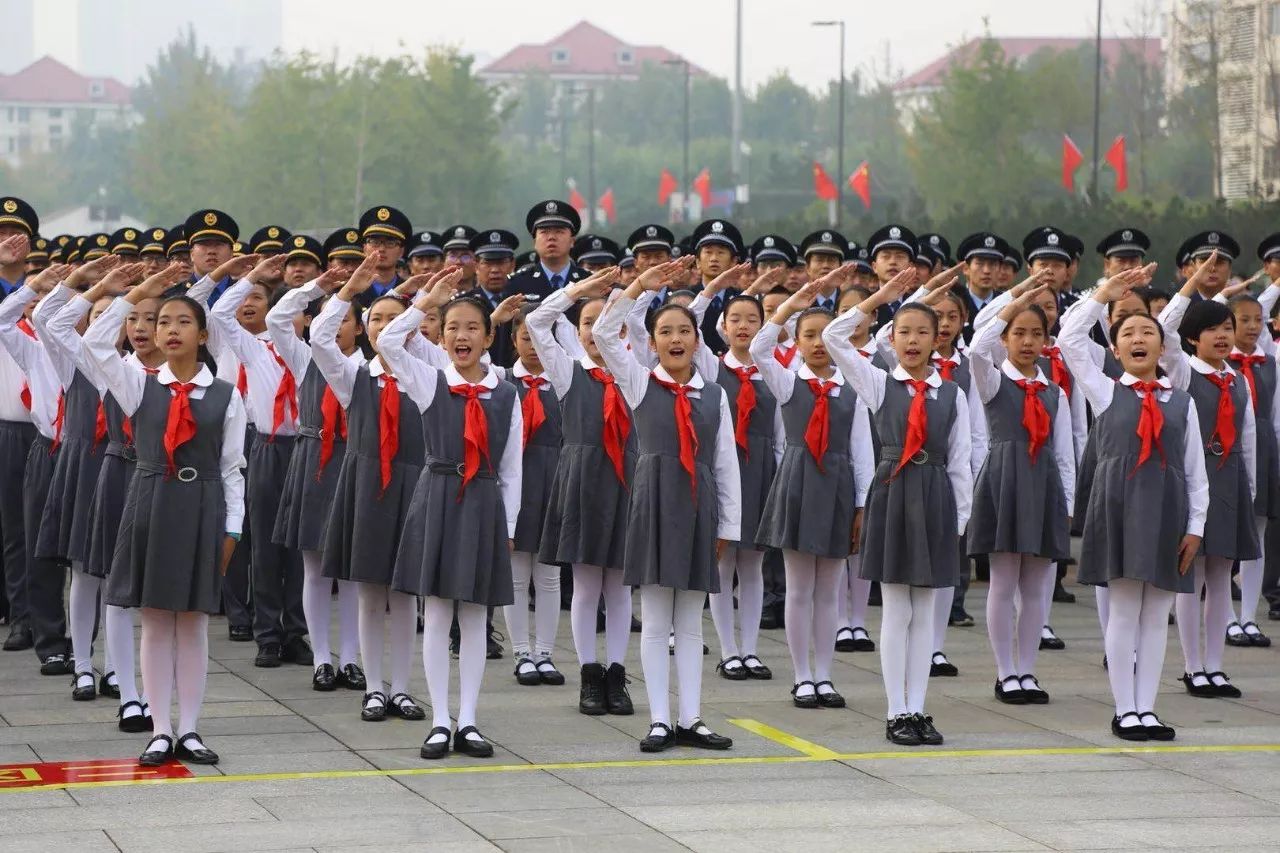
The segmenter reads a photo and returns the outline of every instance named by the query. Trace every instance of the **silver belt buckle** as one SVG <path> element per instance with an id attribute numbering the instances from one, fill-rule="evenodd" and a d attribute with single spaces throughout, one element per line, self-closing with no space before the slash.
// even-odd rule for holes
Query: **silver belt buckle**
<path id="1" fill-rule="evenodd" d="M 318 428 L 316 432 L 316 438 L 322 441 L 326 439 L 326 430 L 323 428 Z"/>
<path id="2" fill-rule="evenodd" d="M 910 461 L 914 464 L 921 465 L 927 463 L 929 459 L 929 455 L 927 451 L 923 450 L 920 450 L 911 456 Z"/>
<path id="3" fill-rule="evenodd" d="M 455 470 L 458 477 L 463 478 L 465 477 L 465 463 L 458 463 Z"/>
<path id="4" fill-rule="evenodd" d="M 198 470 L 192 467 L 184 467 L 177 470 L 177 479 L 182 482 L 194 482 L 198 477 Z"/>
<path id="5" fill-rule="evenodd" d="M 1219 440 L 1213 440 L 1208 447 L 1209 451 L 1212 455 L 1220 457 L 1224 455 L 1225 449 L 1221 441 Z"/>

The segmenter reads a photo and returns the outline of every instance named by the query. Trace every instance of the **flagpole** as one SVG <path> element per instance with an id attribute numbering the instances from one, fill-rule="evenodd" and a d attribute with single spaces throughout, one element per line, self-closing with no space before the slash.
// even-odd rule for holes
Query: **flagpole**
<path id="1" fill-rule="evenodd" d="M 838 118 L 837 141 L 838 179 L 836 183 L 837 193 L 834 210 L 829 217 L 832 227 L 838 227 L 840 223 L 840 216 L 843 203 L 843 183 L 845 179 L 844 163 L 845 99 L 845 20 L 818 21 L 812 22 L 812 26 L 838 26 L 840 39 L 839 50 Z"/>
<path id="2" fill-rule="evenodd" d="M 1102 65 L 1102 10 L 1103 0 L 1097 0 L 1097 12 L 1095 50 L 1095 75 L 1093 121 L 1092 176 L 1090 188 L 1090 204 L 1097 204 L 1099 185 L 1100 112 L 1101 83 Z"/>

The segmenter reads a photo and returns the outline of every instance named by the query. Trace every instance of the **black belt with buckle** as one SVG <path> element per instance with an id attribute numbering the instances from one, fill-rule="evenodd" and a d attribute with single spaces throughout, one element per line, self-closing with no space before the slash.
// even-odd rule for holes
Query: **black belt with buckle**
<path id="1" fill-rule="evenodd" d="M 426 461 L 426 467 L 434 474 L 463 477 L 465 473 L 465 467 L 464 463 L 432 457 L 428 457 Z M 472 477 L 476 479 L 496 479 L 496 474 L 491 470 L 480 468 Z"/>
<path id="2" fill-rule="evenodd" d="M 937 467 L 945 467 L 946 463 L 945 457 L 932 456 L 926 451 L 922 449 L 913 454 L 909 460 L 912 464 L 921 465 L 929 465 Z M 902 458 L 903 448 L 899 447 L 881 447 L 881 461 L 897 462 Z"/>
<path id="3" fill-rule="evenodd" d="M 112 441 L 107 444 L 105 455 L 121 458 L 129 462 L 136 462 L 136 448 L 132 445 Z"/>
<path id="4" fill-rule="evenodd" d="M 1219 440 L 1215 439 L 1206 445 L 1206 449 L 1211 455 L 1219 457 L 1224 456 L 1226 452 L 1223 443 Z"/>
<path id="5" fill-rule="evenodd" d="M 142 461 L 137 461 L 137 470 L 145 472 L 163 474 L 167 479 L 170 475 L 182 482 L 221 480 L 221 471 L 203 472 L 191 466 L 185 466 L 177 469 L 175 474 L 171 475 L 168 468 L 165 464 Z"/>
<path id="6" fill-rule="evenodd" d="M 325 437 L 325 430 L 321 428 L 299 425 L 297 429 L 297 434 L 301 436 L 323 440 Z"/>

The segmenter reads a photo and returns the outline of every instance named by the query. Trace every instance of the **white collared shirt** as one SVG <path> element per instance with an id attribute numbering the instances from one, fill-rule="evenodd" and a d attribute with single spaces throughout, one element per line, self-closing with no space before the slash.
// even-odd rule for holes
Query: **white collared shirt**
<path id="1" fill-rule="evenodd" d="M 140 362 L 123 359 L 116 347 L 124 321 L 133 306 L 125 299 L 116 299 L 88 329 L 83 340 L 85 349 L 107 381 L 111 393 L 126 416 L 132 416 L 141 405 L 148 375 Z M 247 421 L 246 411 L 239 393 L 233 390 L 224 416 L 220 468 L 226 511 L 226 533 L 237 534 L 241 532 L 244 513 L 244 481 L 241 469 L 243 461 L 243 443 Z M 206 366 L 202 365 L 190 382 L 198 386 L 190 392 L 191 399 L 201 400 L 215 378 Z M 178 381 L 167 363 L 161 366 L 156 377 L 161 384 L 168 386 Z"/>
<path id="2" fill-rule="evenodd" d="M 1089 331 L 1099 318 L 1105 315 L 1107 306 L 1092 298 L 1078 300 L 1076 310 L 1066 312 L 1058 339 L 1063 357 L 1072 373 L 1077 389 L 1085 395 L 1096 417 L 1107 411 L 1114 397 L 1118 382 L 1107 377 L 1091 356 L 1085 342 L 1090 342 Z M 1188 489 L 1189 511 L 1186 533 L 1202 536 L 1209 503 L 1209 490 L 1204 457 L 1203 444 L 1197 411 L 1193 399 L 1187 409 L 1186 444 L 1183 450 L 1184 470 Z M 1167 376 L 1156 379 L 1161 390 L 1156 393 L 1161 402 L 1168 402 L 1173 384 Z M 1126 371 L 1118 381 L 1121 385 L 1130 386 L 1139 381 Z M 1166 334 L 1165 351 L 1169 349 L 1169 338 Z"/>
<path id="3" fill-rule="evenodd" d="M 58 397 L 62 391 L 62 385 L 45 346 L 17 327 L 27 306 L 36 299 L 36 293 L 23 284 L 0 303 L 0 342 L 16 370 L 16 375 L 6 376 L 5 393 L 5 420 L 32 421 L 42 437 L 53 439 Z M 21 389 L 24 384 L 29 388 L 32 406 L 28 413 L 21 401 Z M 16 382 L 16 387 L 10 388 L 9 382 Z"/>
<path id="4" fill-rule="evenodd" d="M 407 340 L 422 337 L 419 330 L 424 313 L 412 306 L 382 329 L 379 338 L 380 362 L 385 361 L 395 376 L 400 387 L 414 402 L 421 413 L 427 411 L 435 400 L 437 389 L 437 376 L 442 370 L 408 351 Z M 522 475 L 523 423 L 521 406 L 517 402 L 512 405 L 508 433 L 501 458 L 496 466 L 496 474 L 506 514 L 509 538 L 514 538 L 521 501 Z M 489 399 L 501 380 L 491 366 L 479 383 L 469 383 L 450 363 L 443 371 L 445 383 L 450 386 L 476 384 L 488 389 L 479 398 Z"/>

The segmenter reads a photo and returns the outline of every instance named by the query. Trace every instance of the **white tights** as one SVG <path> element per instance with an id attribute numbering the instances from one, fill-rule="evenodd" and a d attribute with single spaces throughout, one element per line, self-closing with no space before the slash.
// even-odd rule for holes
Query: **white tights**
<path id="1" fill-rule="evenodd" d="M 1168 630 L 1167 619 L 1175 594 L 1135 579 L 1121 578 L 1109 581 L 1109 613 L 1104 641 L 1109 663 L 1108 674 L 1118 717 L 1131 712 L 1153 712 L 1166 649 Z M 1136 659 L 1136 667 L 1128 664 Z"/>
<path id="2" fill-rule="evenodd" d="M 554 648 L 560 614 L 560 570 L 558 566 L 537 561 L 536 554 L 515 550 L 510 557 L 514 590 L 514 603 L 504 607 L 504 615 L 515 658 L 530 655 L 529 631 L 528 590 L 531 578 L 534 586 L 535 622 L 535 637 L 534 650 L 539 658 L 550 656 Z M 594 648 L 594 624 L 591 644 Z"/>
<path id="3" fill-rule="evenodd" d="M 106 653 L 114 668 L 120 693 L 120 702 L 122 706 L 131 701 L 139 701 L 135 663 L 134 611 L 116 606 L 106 605 L 105 612 Z"/>
<path id="4" fill-rule="evenodd" d="M 830 681 L 836 629 L 836 605 L 842 573 L 845 569 L 844 560 L 820 557 L 791 550 L 783 550 L 786 583 L 785 610 L 785 632 L 792 661 L 796 685 L 805 681 Z M 812 646 L 814 666 L 810 668 L 809 653 Z"/>
<path id="5" fill-rule="evenodd" d="M 69 617 L 73 659 L 76 674 L 93 673 L 92 657 L 94 628 L 99 616 L 99 594 L 103 580 L 85 573 L 82 563 L 75 562 L 72 569 L 69 599 Z M 111 647 L 104 643 L 105 655 L 103 673 L 111 671 Z"/>
<path id="6" fill-rule="evenodd" d="M 762 571 L 763 551 L 726 545 L 718 562 L 721 592 L 710 595 L 710 608 L 721 648 L 721 659 L 756 655 L 760 620 L 763 607 L 763 580 Z M 735 573 L 738 581 L 738 627 L 740 642 L 735 639 L 735 618 L 733 590 Z"/>
<path id="7" fill-rule="evenodd" d="M 1105 636 L 1109 620 L 1109 611 L 1110 607 L 1109 590 L 1107 586 L 1100 585 L 1095 587 L 1095 597 L 1098 614 L 1099 623 L 1103 634 Z"/>
<path id="8" fill-rule="evenodd" d="M 425 598 L 423 649 L 423 660 L 433 717 L 433 727 L 449 727 L 450 630 L 454 615 L 454 600 L 430 596 Z M 460 634 L 459 649 L 459 708 L 457 718 L 458 729 L 476 725 L 477 705 L 486 662 L 487 640 L 486 626 L 487 608 L 480 604 L 459 601 L 456 608 Z"/>
<path id="9" fill-rule="evenodd" d="M 171 703 L 175 685 L 175 672 L 179 716 L 178 731 L 180 735 L 196 731 L 198 719 L 205 692 L 208 668 L 208 615 L 200 612 L 179 612 L 142 608 L 140 654 L 143 688 L 150 701 L 155 734 L 172 736 Z"/>
<path id="10" fill-rule="evenodd" d="M 989 638 L 996 661 L 998 678 L 1002 681 L 1011 676 L 1034 675 L 1041 631 L 1046 615 L 1045 577 L 1054 578 L 1054 566 L 1049 560 L 1026 554 L 999 552 L 989 554 L 990 584 L 986 607 L 986 616 Z M 1015 628 L 1015 596 L 1020 599 Z M 1017 653 L 1015 658 L 1015 636 Z"/>
<path id="11" fill-rule="evenodd" d="M 631 588 L 623 583 L 622 569 L 605 568 L 575 562 L 572 566 L 574 584 L 570 616 L 573 639 L 580 666 L 598 662 L 596 647 L 597 608 L 602 592 L 605 600 L 605 639 L 606 665 L 623 664 L 631 626 Z"/>
<path id="12" fill-rule="evenodd" d="M 369 692 L 381 691 L 383 686 L 383 663 L 384 649 L 389 647 L 391 663 L 390 695 L 407 693 L 416 628 L 416 600 L 414 596 L 391 590 L 385 585 L 353 582 L 358 600 L 359 648 Z M 384 643 L 384 627 L 388 621 L 386 613 L 390 611 L 390 635 Z"/>
<path id="13" fill-rule="evenodd" d="M 931 617 L 933 629 L 933 652 L 943 652 L 945 645 L 945 639 L 955 594 L 955 587 L 944 587 L 936 589 L 933 601 L 934 610 Z"/>
<path id="14" fill-rule="evenodd" d="M 859 554 L 849 555 L 838 589 L 837 602 L 837 623 L 839 627 L 865 627 L 871 581 L 859 577 L 861 558 Z"/>
<path id="15" fill-rule="evenodd" d="M 1240 561 L 1240 579 L 1241 599 L 1239 621 L 1241 625 L 1251 622 L 1256 622 L 1258 606 L 1261 598 L 1265 563 L 1265 537 L 1268 520 L 1265 516 L 1254 516 L 1260 550 L 1260 555 L 1256 560 Z M 1227 606 L 1232 609 L 1233 605 L 1228 595 Z M 1234 612 L 1231 612 L 1231 621 L 1236 621 Z"/>
<path id="16" fill-rule="evenodd" d="M 304 616 L 313 648 L 315 666 L 330 663 L 332 656 L 330 634 L 333 580 L 322 575 L 322 552 L 303 550 L 301 554 L 304 571 L 302 598 Z M 338 581 L 339 643 L 340 647 L 339 666 L 355 663 L 358 649 L 358 600 L 357 583 L 350 581 Z"/>
<path id="17" fill-rule="evenodd" d="M 954 588 L 935 589 L 881 582 L 882 620 L 879 649 L 890 718 L 906 713 L 923 713 L 936 632 L 935 621 L 936 600 Z"/>
<path id="18" fill-rule="evenodd" d="M 678 691 L 679 725 L 689 727 L 700 718 L 700 698 L 702 674 L 702 611 L 707 594 L 700 591 L 680 590 L 654 585 L 640 586 L 641 618 L 642 625 L 640 657 L 652 722 L 670 725 L 669 679 L 670 659 L 668 644 L 670 634 L 674 629 L 675 639 L 674 652 Z"/>
<path id="19" fill-rule="evenodd" d="M 1194 583 L 1193 592 L 1177 594 L 1175 606 L 1178 632 L 1187 673 L 1221 671 L 1227 628 L 1233 612 L 1230 589 L 1231 559 L 1210 556 L 1197 556 L 1193 561 Z M 1203 651 L 1201 647 L 1201 630 L 1202 622 L 1204 633 Z M 1202 609 L 1200 595 L 1203 588 L 1205 594 Z M 1114 599 L 1112 605 L 1112 619 L 1115 615 Z"/>

